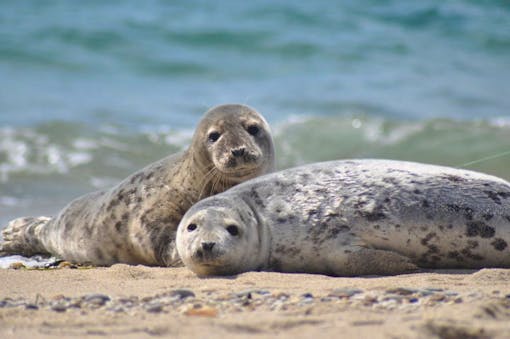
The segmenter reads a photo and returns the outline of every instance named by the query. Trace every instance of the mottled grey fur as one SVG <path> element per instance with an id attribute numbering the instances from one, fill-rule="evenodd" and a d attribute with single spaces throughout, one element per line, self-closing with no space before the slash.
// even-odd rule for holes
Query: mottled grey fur
<path id="1" fill-rule="evenodd" d="M 222 105 L 208 111 L 197 127 L 190 146 L 185 152 L 167 157 L 135 173 L 110 190 L 88 194 L 73 201 L 54 218 L 21 218 L 11 221 L 3 232 L 4 239 L 0 246 L 2 254 L 15 254 L 31 255 L 39 253 L 49 253 L 73 262 L 109 265 L 120 262 L 124 263 L 174 266 L 181 265 L 175 246 L 175 233 L 180 219 L 190 206 L 201 199 L 220 192 L 250 178 L 272 171 L 274 167 L 274 156 L 273 143 L 267 123 L 259 113 L 245 105 Z M 211 139 L 211 133 L 217 133 L 217 140 Z"/>
<path id="2" fill-rule="evenodd" d="M 502 179 L 471 171 L 408 162 L 379 160 L 355 160 L 318 163 L 282 171 L 248 181 L 216 196 L 203 200 L 192 207 L 182 219 L 177 234 L 177 248 L 185 265 L 200 275 L 232 274 L 252 270 L 319 273 L 342 276 L 401 273 L 418 268 L 461 268 L 510 267 L 510 184 Z M 228 230 L 229 225 L 238 227 L 231 235 Z"/>

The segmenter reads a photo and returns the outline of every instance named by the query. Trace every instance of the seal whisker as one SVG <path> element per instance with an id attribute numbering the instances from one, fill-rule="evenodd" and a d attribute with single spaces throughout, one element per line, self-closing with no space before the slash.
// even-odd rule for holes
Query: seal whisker
<path id="1" fill-rule="evenodd" d="M 215 173 L 216 169 L 213 164 L 211 167 L 206 173 L 201 181 L 200 187 L 201 185 L 201 187 L 198 198 L 201 199 L 204 193 L 206 188 L 208 185 L 216 175 Z"/>

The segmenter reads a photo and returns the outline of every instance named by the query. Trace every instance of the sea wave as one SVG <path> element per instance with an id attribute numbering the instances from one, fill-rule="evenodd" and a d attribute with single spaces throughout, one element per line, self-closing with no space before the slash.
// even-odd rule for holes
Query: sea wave
<path id="1" fill-rule="evenodd" d="M 55 122 L 29 127 L 0 127 L 0 219 L 15 210 L 26 209 L 28 214 L 32 207 L 42 210 L 61 204 L 71 197 L 95 190 L 110 187 L 131 173 L 158 159 L 186 148 L 191 139 L 193 130 L 186 128 L 177 129 L 163 126 L 152 127 L 144 126 L 137 130 L 132 130 L 119 126 L 87 127 L 80 124 Z M 443 119 L 435 119 L 420 121 L 392 120 L 374 116 L 359 115 L 347 116 L 310 116 L 294 115 L 272 125 L 277 155 L 277 167 L 281 169 L 312 162 L 351 158 L 388 158 L 438 164 L 481 171 L 510 180 L 510 123 L 506 117 L 482 121 L 462 121 Z"/>

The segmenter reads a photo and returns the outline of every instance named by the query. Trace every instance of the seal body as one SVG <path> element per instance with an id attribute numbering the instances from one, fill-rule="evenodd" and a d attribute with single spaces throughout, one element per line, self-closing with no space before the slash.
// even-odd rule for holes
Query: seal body
<path id="1" fill-rule="evenodd" d="M 404 273 L 419 268 L 461 268 L 510 267 L 510 184 L 502 179 L 472 171 L 408 162 L 380 160 L 354 160 L 329 162 L 307 165 L 271 174 L 246 182 L 218 195 L 202 200 L 191 208 L 182 219 L 177 234 L 177 248 L 185 265 L 199 275 L 234 274 L 251 270 L 318 273 L 340 276 Z"/>
<path id="2" fill-rule="evenodd" d="M 111 189 L 86 195 L 73 201 L 54 218 L 21 218 L 11 221 L 3 232 L 3 241 L 0 245 L 0 251 L 4 254 L 16 254 L 30 255 L 41 253 L 49 253 L 70 261 L 98 265 L 108 265 L 120 262 L 124 263 L 174 266 L 181 265 L 175 246 L 175 234 L 179 221 L 188 208 L 200 199 L 223 191 L 243 181 L 272 171 L 274 167 L 274 148 L 268 124 L 260 114 L 251 108 L 243 105 L 222 105 L 209 110 L 198 125 L 189 148 L 184 152 L 167 157 L 133 174 Z"/>

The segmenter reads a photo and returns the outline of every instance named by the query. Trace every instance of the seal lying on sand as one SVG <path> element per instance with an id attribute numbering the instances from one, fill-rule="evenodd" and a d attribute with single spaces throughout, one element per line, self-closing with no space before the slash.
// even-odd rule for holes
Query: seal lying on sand
<path id="1" fill-rule="evenodd" d="M 175 246 L 175 234 L 179 221 L 188 208 L 200 199 L 223 191 L 246 180 L 274 170 L 274 148 L 268 124 L 261 115 L 251 108 L 241 105 L 222 105 L 209 110 L 198 125 L 189 148 L 184 152 L 167 157 L 135 173 L 110 190 L 92 193 L 74 200 L 54 218 L 21 218 L 11 221 L 3 232 L 3 241 L 0 246 L 2 254 L 21 254 L 29 256 L 40 253 L 49 253 L 70 261 L 98 265 L 109 265 L 120 262 L 124 263 L 173 266 L 181 265 Z"/>
<path id="2" fill-rule="evenodd" d="M 299 167 L 267 175 L 244 183 L 216 196 L 205 199 L 196 204 L 184 215 L 177 232 L 177 247 L 184 264 L 198 275 L 228 275 L 253 270 L 318 273 L 339 276 L 403 273 L 418 268 L 461 268 L 510 267 L 510 183 L 495 177 L 471 171 L 400 161 L 370 160 L 326 162 Z"/>

